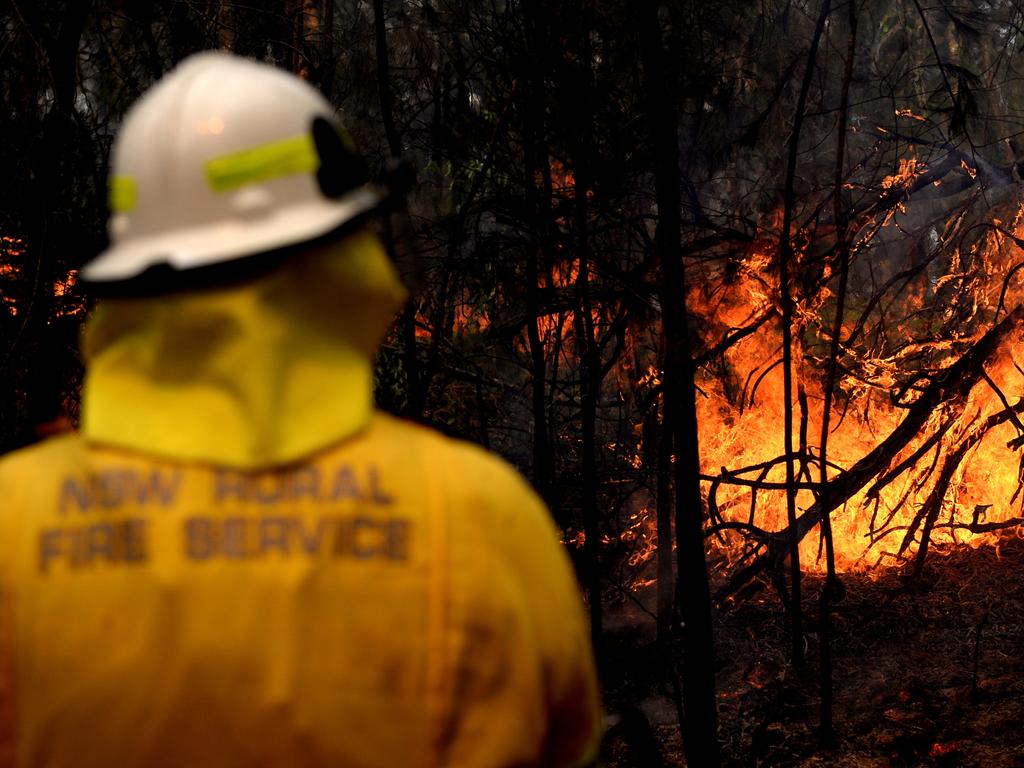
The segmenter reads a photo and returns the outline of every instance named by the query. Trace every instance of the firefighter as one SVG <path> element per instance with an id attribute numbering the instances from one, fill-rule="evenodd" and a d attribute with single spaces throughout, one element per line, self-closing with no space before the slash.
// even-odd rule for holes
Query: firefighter
<path id="1" fill-rule="evenodd" d="M 102 297 L 85 327 L 81 433 L 51 439 L 0 460 L 0 766 L 138 766 L 571 766 L 593 760 L 599 735 L 599 701 L 588 634 L 574 577 L 547 511 L 521 478 L 502 461 L 480 449 L 373 411 L 371 358 L 404 293 L 395 270 L 364 221 L 385 203 L 389 191 L 373 183 L 328 103 L 304 82 L 272 67 L 217 52 L 190 57 L 148 92 L 128 114 L 114 148 L 110 186 L 110 245 L 80 275 Z"/>

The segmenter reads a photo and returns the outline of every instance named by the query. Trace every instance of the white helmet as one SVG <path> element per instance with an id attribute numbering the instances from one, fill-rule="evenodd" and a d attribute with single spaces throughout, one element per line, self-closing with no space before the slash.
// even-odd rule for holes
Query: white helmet
<path id="1" fill-rule="evenodd" d="M 379 207 L 387 193 L 368 184 L 366 168 L 348 135 L 333 122 L 334 110 L 318 91 L 290 74 L 267 65 L 223 53 L 207 52 L 187 58 L 130 109 L 113 149 L 110 180 L 110 247 L 81 269 L 81 278 L 98 289 L 153 281 L 164 288 L 173 285 L 175 274 L 220 266 L 236 267 L 238 259 L 263 254 L 331 235 L 347 223 Z"/>

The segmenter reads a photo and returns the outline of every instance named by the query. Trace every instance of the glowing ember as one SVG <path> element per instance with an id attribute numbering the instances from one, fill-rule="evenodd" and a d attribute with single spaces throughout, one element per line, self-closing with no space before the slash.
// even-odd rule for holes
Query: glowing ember
<path id="1" fill-rule="evenodd" d="M 633 544 L 632 549 L 628 557 L 628 564 L 635 567 L 647 561 L 654 555 L 657 546 L 656 519 L 653 512 L 644 507 L 640 512 L 630 515 L 630 524 L 625 532 L 620 537 L 622 541 Z"/>
<path id="2" fill-rule="evenodd" d="M 906 117 L 921 122 L 927 122 L 927 118 L 924 117 L 915 113 L 910 108 L 899 109 L 894 112 L 897 117 Z"/>
<path id="3" fill-rule="evenodd" d="M 59 297 L 68 295 L 75 284 L 77 280 L 77 270 L 71 270 L 66 279 L 55 282 L 53 288 L 54 295 Z"/>
<path id="4" fill-rule="evenodd" d="M 899 169 L 897 173 L 886 177 L 882 180 L 881 185 L 883 189 L 890 189 L 894 187 L 902 187 L 907 185 L 919 172 L 918 160 L 914 157 L 909 158 L 904 158 L 899 161 Z"/>

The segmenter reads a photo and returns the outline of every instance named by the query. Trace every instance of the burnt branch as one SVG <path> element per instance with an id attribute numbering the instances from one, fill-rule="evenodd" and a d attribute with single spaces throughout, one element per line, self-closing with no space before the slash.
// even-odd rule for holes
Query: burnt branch
<path id="1" fill-rule="evenodd" d="M 694 366 L 699 367 L 720 356 L 744 338 L 756 332 L 769 320 L 777 316 L 776 308 L 770 307 L 749 324 L 740 328 L 735 328 L 725 335 L 722 340 L 698 356 L 694 360 Z"/>
<path id="2" fill-rule="evenodd" d="M 866 494 L 866 499 L 877 499 L 881 490 L 887 486 L 902 474 L 916 465 L 918 461 L 936 445 L 946 430 L 951 426 L 953 419 L 944 421 L 942 426 L 931 435 L 909 456 L 895 467 L 888 471 L 869 488 Z"/>
<path id="3" fill-rule="evenodd" d="M 918 528 L 921 528 L 921 537 L 917 553 L 914 574 L 920 576 L 927 554 L 932 530 L 937 520 L 953 476 L 968 452 L 984 435 L 985 430 L 974 430 L 970 435 L 952 450 L 946 458 L 934 486 L 909 526 L 897 553 L 897 557 L 902 557 L 913 542 Z"/>

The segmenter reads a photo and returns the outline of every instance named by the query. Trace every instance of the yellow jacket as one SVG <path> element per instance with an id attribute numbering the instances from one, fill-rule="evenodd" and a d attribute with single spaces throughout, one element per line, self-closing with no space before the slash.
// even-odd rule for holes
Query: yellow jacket
<path id="1" fill-rule="evenodd" d="M 59 437 L 0 460 L 0 766 L 402 766 L 569 766 L 593 759 L 599 735 L 598 693 L 586 626 L 574 577 L 545 508 L 507 464 L 477 448 L 371 411 L 369 355 L 399 291 L 377 241 L 360 234 L 332 252 L 312 252 L 284 269 L 241 286 L 152 299 L 108 301 L 90 322 L 85 345 L 89 373 L 84 394 L 82 435 Z"/>

